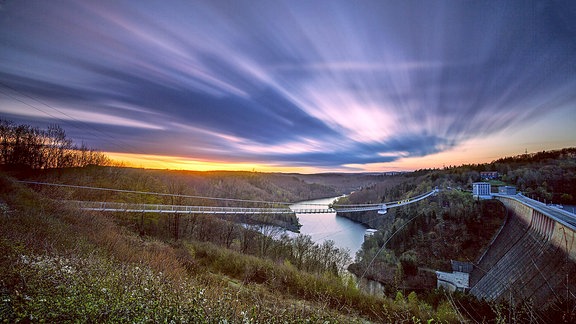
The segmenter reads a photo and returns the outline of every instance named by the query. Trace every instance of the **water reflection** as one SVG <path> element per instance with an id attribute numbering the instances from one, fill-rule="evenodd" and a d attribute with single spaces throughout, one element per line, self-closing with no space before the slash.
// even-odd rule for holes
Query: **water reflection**
<path id="1" fill-rule="evenodd" d="M 363 242 L 367 227 L 344 217 L 337 217 L 335 213 L 323 213 L 319 214 L 297 214 L 301 226 L 300 233 L 311 236 L 312 240 L 319 244 L 327 240 L 333 240 L 336 246 L 340 248 L 349 249 L 351 258 L 354 258 L 357 251 L 359 251 Z M 338 198 L 338 197 L 306 201 L 289 206 L 293 209 L 324 209 Z"/>

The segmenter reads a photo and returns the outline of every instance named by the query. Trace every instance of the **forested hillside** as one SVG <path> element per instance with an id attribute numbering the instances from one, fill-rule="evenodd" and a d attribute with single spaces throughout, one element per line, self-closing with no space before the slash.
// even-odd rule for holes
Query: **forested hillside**
<path id="1" fill-rule="evenodd" d="M 546 151 L 502 158 L 489 163 L 446 167 L 442 169 L 424 169 L 392 177 L 395 182 L 377 183 L 353 194 L 349 197 L 349 201 L 358 203 L 369 202 L 377 203 L 405 198 L 412 194 L 431 186 L 447 187 L 471 191 L 473 182 L 482 181 L 481 172 L 488 171 L 498 171 L 498 178 L 493 181 L 494 186 L 505 185 L 515 186 L 526 195 L 553 203 L 568 204 L 576 204 L 576 148 L 566 148 L 560 150 Z"/>
<path id="2" fill-rule="evenodd" d="M 496 187 L 500 185 L 513 185 L 525 194 L 549 203 L 574 203 L 576 176 L 576 149 L 571 148 L 556 151 L 535 153 L 500 159 L 488 164 L 449 167 L 441 170 L 422 170 L 396 177 L 394 181 L 379 183 L 354 193 L 338 202 L 344 204 L 378 203 L 404 199 L 430 190 L 438 186 L 442 191 L 437 195 L 412 205 L 388 209 L 388 214 L 380 215 L 375 212 L 355 213 L 339 213 L 339 215 L 353 219 L 379 230 L 366 240 L 354 263 L 348 268 L 355 274 L 381 282 L 392 297 L 397 291 L 416 290 L 425 295 L 434 296 L 436 283 L 434 270 L 450 271 L 450 260 L 475 262 L 484 251 L 485 247 L 502 224 L 506 214 L 505 208 L 497 201 L 481 201 L 472 199 L 472 182 L 489 181 Z M 482 179 L 481 171 L 497 171 L 500 178 L 490 180 Z M 467 309 L 471 309 L 470 299 L 464 298 L 462 305 Z M 494 306 L 475 304 L 476 306 L 494 310 Z M 554 310 L 548 309 L 545 316 L 552 316 Z M 527 313 L 534 311 L 534 305 L 530 305 Z M 565 316 L 573 316 L 569 311 Z"/>
<path id="3" fill-rule="evenodd" d="M 480 171 L 498 171 L 501 184 L 506 184 L 514 186 L 526 195 L 549 203 L 564 204 L 576 204 L 576 148 L 564 148 L 564 149 L 525 154 L 499 159 L 487 164 L 474 164 L 448 168 L 437 174 L 449 177 L 455 185 L 465 188 L 470 188 L 472 182 L 481 180 Z"/>
<path id="4" fill-rule="evenodd" d="M 340 195 L 337 191 L 330 187 L 313 183 L 307 183 L 297 177 L 288 175 L 252 172 L 211 171 L 207 172 L 160 170 L 150 170 L 121 167 L 104 167 L 93 166 L 84 168 L 72 168 L 30 171 L 18 176 L 22 179 L 45 182 L 118 189 L 127 189 L 136 191 L 162 193 L 186 196 L 196 196 L 277 202 L 291 202 Z M 150 195 L 119 194 L 111 192 L 103 197 L 113 201 L 126 202 L 131 202 L 177 204 L 202 204 L 213 205 L 218 203 L 212 200 L 190 199 L 183 197 L 158 196 Z M 101 192 L 86 190 L 69 190 L 75 200 L 91 199 L 91 195 L 96 195 L 101 198 Z"/>

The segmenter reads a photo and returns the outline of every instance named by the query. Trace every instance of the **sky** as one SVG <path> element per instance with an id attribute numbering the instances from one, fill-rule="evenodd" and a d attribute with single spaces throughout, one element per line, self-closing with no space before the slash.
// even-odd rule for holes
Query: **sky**
<path id="1" fill-rule="evenodd" d="M 71 139 L 107 153 L 111 158 L 139 167 L 205 170 L 213 169 L 306 172 L 396 171 L 486 162 L 505 156 L 576 146 L 576 1 L 318 1 L 219 0 L 169 1 L 62 1 L 0 0 L 0 118 L 44 128 L 53 123 L 63 127 Z"/>

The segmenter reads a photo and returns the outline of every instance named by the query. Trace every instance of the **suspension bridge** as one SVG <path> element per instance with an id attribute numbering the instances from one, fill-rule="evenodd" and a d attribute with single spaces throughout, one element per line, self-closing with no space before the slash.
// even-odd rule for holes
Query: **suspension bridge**
<path id="1" fill-rule="evenodd" d="M 170 213 L 193 214 L 306 214 L 325 213 L 377 211 L 381 214 L 385 214 L 388 209 L 403 206 L 423 200 L 436 193 L 439 190 L 435 189 L 427 193 L 414 197 L 403 200 L 385 203 L 377 204 L 341 205 L 334 205 L 328 208 L 258 208 L 236 207 L 202 206 L 171 205 L 157 204 L 143 204 L 108 202 L 80 201 L 68 201 L 68 203 L 75 205 L 82 210 L 86 210 L 108 212 L 125 212 L 148 213 Z"/>
<path id="2" fill-rule="evenodd" d="M 62 200 L 62 202 L 76 207 L 82 210 L 106 212 L 162 213 L 195 214 L 213 214 L 217 215 L 228 214 L 306 214 L 346 212 L 355 212 L 376 211 L 380 214 L 385 214 L 388 209 L 403 206 L 414 203 L 427 198 L 437 193 L 440 190 L 436 188 L 429 192 L 416 196 L 401 200 L 383 203 L 372 204 L 339 205 L 337 204 L 331 205 L 327 208 L 317 208 L 325 205 L 311 204 L 297 204 L 300 206 L 310 206 L 310 208 L 291 208 L 296 203 L 277 202 L 198 196 L 183 195 L 163 193 L 145 192 L 129 190 L 80 186 L 29 181 L 18 181 L 24 183 L 29 184 L 105 191 L 111 191 L 123 193 L 132 193 L 185 198 L 204 199 L 222 201 L 246 202 L 274 205 L 280 205 L 285 207 L 239 207 L 217 206 L 203 206 L 199 205 L 191 206 L 186 205 L 133 203 L 113 202 L 66 200 Z"/>

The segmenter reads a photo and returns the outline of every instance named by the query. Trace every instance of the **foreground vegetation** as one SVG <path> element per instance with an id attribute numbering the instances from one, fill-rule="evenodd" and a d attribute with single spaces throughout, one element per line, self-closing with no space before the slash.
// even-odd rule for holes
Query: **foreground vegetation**
<path id="1" fill-rule="evenodd" d="M 9 177 L 1 176 L 0 195 L 2 207 L 0 218 L 0 252 L 2 256 L 0 278 L 2 298 L 0 317 L 7 322 L 36 321 L 60 322 L 64 321 L 119 322 L 124 321 L 227 322 L 293 322 L 304 321 L 357 322 L 368 320 L 381 322 L 422 320 L 457 321 L 459 318 L 446 301 L 435 308 L 413 298 L 394 300 L 362 294 L 347 277 L 328 271 L 302 271 L 288 261 L 247 255 L 212 243 L 188 239 L 175 240 L 143 236 L 116 222 L 113 217 L 68 209 L 15 182 Z"/>

